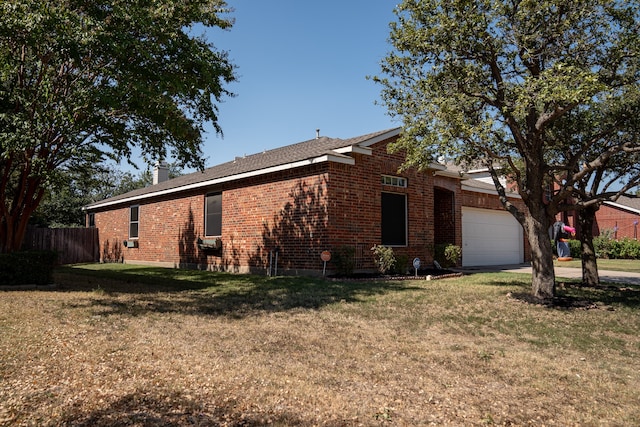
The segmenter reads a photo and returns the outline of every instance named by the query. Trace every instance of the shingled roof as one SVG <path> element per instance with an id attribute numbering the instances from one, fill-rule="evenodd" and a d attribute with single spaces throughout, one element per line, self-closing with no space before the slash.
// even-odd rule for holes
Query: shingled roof
<path id="1" fill-rule="evenodd" d="M 238 157 L 234 160 L 211 167 L 204 170 L 174 178 L 154 185 L 136 190 L 87 205 L 84 209 L 89 210 L 127 202 L 131 202 L 155 196 L 179 192 L 230 181 L 250 176 L 255 176 L 275 171 L 326 161 L 334 161 L 346 163 L 352 163 L 353 159 L 345 153 L 366 150 L 370 145 L 399 134 L 399 128 L 394 128 L 346 139 L 322 137 L 242 157 Z"/>
<path id="2" fill-rule="evenodd" d="M 640 215 L 640 197 L 633 197 L 621 196 L 614 202 L 605 202 L 605 204 L 610 206 L 627 210 Z"/>

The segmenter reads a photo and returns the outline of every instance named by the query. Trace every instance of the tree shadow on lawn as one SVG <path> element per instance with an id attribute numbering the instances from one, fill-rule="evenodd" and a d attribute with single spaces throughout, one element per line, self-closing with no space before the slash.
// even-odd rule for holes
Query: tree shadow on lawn
<path id="1" fill-rule="evenodd" d="M 583 286 L 579 280 L 559 281 L 556 286 L 556 296 L 551 300 L 541 300 L 534 297 L 531 292 L 530 278 L 526 288 L 521 280 L 505 281 L 492 280 L 488 282 L 491 286 L 510 287 L 518 287 L 523 291 L 509 292 L 508 296 L 516 300 L 530 304 L 540 305 L 550 308 L 562 310 L 613 309 L 617 306 L 623 306 L 633 309 L 640 309 L 640 287 L 635 285 L 613 284 L 603 284 L 596 286 Z"/>
<path id="2" fill-rule="evenodd" d="M 280 312 L 298 309 L 318 309 L 329 304 L 361 301 L 369 297 L 386 293 L 421 290 L 405 281 L 331 281 L 320 278 L 286 276 L 274 277 L 195 271 L 176 270 L 144 267 L 127 269 L 123 271 L 83 271 L 69 273 L 68 269 L 63 269 L 56 274 L 56 280 L 59 285 L 57 291 L 86 291 L 91 293 L 91 299 L 68 304 L 80 307 L 91 306 L 97 315 L 126 315 L 137 316 L 152 312 L 243 317 L 263 312 Z"/>
<path id="3" fill-rule="evenodd" d="M 231 399 L 219 404 L 215 402 L 209 402 L 201 404 L 191 398 L 175 392 L 166 396 L 159 393 L 147 393 L 142 391 L 126 395 L 114 401 L 106 407 L 86 413 L 78 412 L 71 407 L 64 411 L 67 415 L 59 422 L 63 425 L 73 425 L 79 427 L 93 427 L 121 425 L 156 426 L 176 427 L 187 426 L 243 426 L 247 427 L 262 426 L 267 424 L 284 425 L 308 425 L 295 415 L 284 411 L 277 413 L 262 413 L 251 410 L 243 411 L 241 405 Z"/>

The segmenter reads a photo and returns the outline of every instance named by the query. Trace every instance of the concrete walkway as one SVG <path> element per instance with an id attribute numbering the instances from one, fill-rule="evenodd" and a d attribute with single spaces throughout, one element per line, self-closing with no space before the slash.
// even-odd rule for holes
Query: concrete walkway
<path id="1" fill-rule="evenodd" d="M 640 286 L 640 273 L 625 272 L 621 271 L 603 270 L 598 270 L 601 283 L 614 283 L 627 284 Z M 530 264 L 522 264 L 518 265 L 487 266 L 477 267 L 467 267 L 456 270 L 467 274 L 471 274 L 475 272 L 496 272 L 500 271 L 518 273 L 532 273 L 532 268 Z M 555 274 L 556 278 L 575 278 L 580 279 L 582 276 L 582 270 L 579 268 L 559 267 L 555 267 Z"/>

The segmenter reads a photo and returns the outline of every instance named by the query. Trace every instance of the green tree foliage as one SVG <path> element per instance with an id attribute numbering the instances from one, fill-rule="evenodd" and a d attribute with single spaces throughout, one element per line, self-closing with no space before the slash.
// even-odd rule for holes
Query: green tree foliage
<path id="1" fill-rule="evenodd" d="M 30 219 L 30 224 L 52 228 L 85 226 L 85 215 L 82 208 L 88 204 L 152 185 L 153 178 L 151 170 L 148 169 L 137 174 L 128 171 L 124 172 L 112 165 L 94 165 L 91 169 L 73 170 L 68 170 L 63 174 L 59 174 L 60 183 L 46 193 Z M 181 175 L 182 171 L 175 162 L 169 165 L 169 178 L 174 178 Z"/>
<path id="2" fill-rule="evenodd" d="M 57 188 L 65 181 L 59 175 L 96 164 L 108 157 L 116 159 L 130 158 L 132 146 L 137 146 L 148 160 L 160 160 L 172 156 L 188 166 L 202 167 L 201 149 L 203 125 L 210 122 L 219 133 L 217 103 L 230 94 L 224 87 L 234 79 L 234 70 L 225 52 L 219 51 L 203 37 L 193 33 L 206 27 L 230 28 L 231 21 L 222 17 L 228 12 L 223 0 L 160 0 L 156 1 L 120 0 L 4 0 L 0 7 L 0 253 L 19 249 L 28 220 L 48 190 Z"/>
<path id="3" fill-rule="evenodd" d="M 396 8 L 397 22 L 391 22 L 390 41 L 395 49 L 382 61 L 382 77 L 373 78 L 383 86 L 382 98 L 392 115 L 403 119 L 403 132 L 393 149 L 406 152 L 406 166 L 425 167 L 441 154 L 463 164 L 476 165 L 481 161 L 490 169 L 504 207 L 522 224 L 532 248 L 532 292 L 538 298 L 552 298 L 556 290 L 548 228 L 558 212 L 567 208 L 563 203 L 589 174 L 616 158 L 637 153 L 640 148 L 637 136 L 639 112 L 640 50 L 638 1 L 613 1 L 569 2 L 562 0 L 405 0 Z M 518 185 L 526 210 L 521 210 L 509 202 L 498 178 L 501 170 Z M 552 194 L 547 192 L 549 181 L 562 176 L 560 190 Z"/>

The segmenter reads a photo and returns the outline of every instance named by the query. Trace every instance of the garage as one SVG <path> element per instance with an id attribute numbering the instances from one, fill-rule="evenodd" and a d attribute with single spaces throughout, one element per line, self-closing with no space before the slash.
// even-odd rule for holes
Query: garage
<path id="1" fill-rule="evenodd" d="M 505 264 L 518 264 L 524 261 L 523 237 L 522 228 L 512 215 L 505 211 L 464 207 L 462 207 L 462 266 L 469 266 L 498 265 Z"/>

